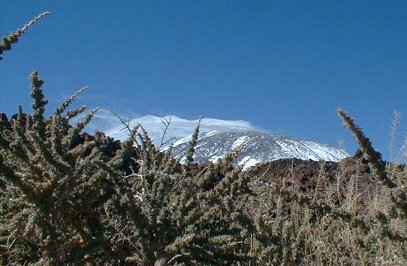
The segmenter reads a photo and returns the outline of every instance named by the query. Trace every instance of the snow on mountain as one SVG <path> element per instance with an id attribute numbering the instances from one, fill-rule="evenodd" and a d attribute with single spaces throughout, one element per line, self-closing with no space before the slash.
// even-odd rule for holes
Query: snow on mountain
<path id="1" fill-rule="evenodd" d="M 229 152 L 243 145 L 243 150 L 234 162 L 238 165 L 244 165 L 245 168 L 252 166 L 260 162 L 265 162 L 278 159 L 287 158 L 297 158 L 305 160 L 317 160 L 338 161 L 350 155 L 347 152 L 331 145 L 323 144 L 308 140 L 269 134 L 261 132 L 246 131 L 244 132 L 220 132 L 216 134 L 203 134 L 198 141 L 195 153 L 195 161 L 199 162 L 210 161 L 216 161 L 220 158 L 222 158 Z M 183 160 L 188 150 L 190 137 L 187 137 L 174 144 L 173 149 L 175 156 Z"/>
<path id="2" fill-rule="evenodd" d="M 323 144 L 313 141 L 289 137 L 270 134 L 254 126 L 250 122 L 238 120 L 233 121 L 205 118 L 201 120 L 200 131 L 200 135 L 195 153 L 195 162 L 216 161 L 222 158 L 228 153 L 243 145 L 244 147 L 242 151 L 235 161 L 236 165 L 244 165 L 245 168 L 252 166 L 260 162 L 264 162 L 284 158 L 297 158 L 305 160 L 317 160 L 338 161 L 350 155 L 347 152 L 339 148 L 327 144 Z M 161 142 L 166 143 L 165 149 L 172 145 L 174 155 L 179 159 L 184 160 L 189 147 L 189 142 L 195 129 L 198 124 L 199 120 L 189 120 L 180 118 L 176 116 L 167 116 L 163 118 L 150 115 L 131 119 L 123 119 L 131 127 L 141 124 L 147 131 L 149 135 L 154 141 L 156 145 L 160 146 Z M 128 133 L 120 119 L 108 111 L 103 110 L 97 113 L 93 121 L 89 126 L 89 129 L 99 130 L 116 139 L 124 140 L 128 138 Z M 162 138 L 165 127 L 164 121 L 170 121 L 170 124 L 163 140 Z"/>

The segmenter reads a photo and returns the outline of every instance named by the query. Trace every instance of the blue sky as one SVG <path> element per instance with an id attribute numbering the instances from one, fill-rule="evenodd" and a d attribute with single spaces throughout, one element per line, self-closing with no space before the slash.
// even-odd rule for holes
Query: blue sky
<path id="1" fill-rule="evenodd" d="M 3 37 L 46 9 L 53 14 L 39 22 L 14 46 L 12 51 L 4 53 L 4 59 L 0 64 L 0 107 L 2 112 L 13 114 L 18 104 L 24 104 L 26 111 L 30 105 L 28 76 L 35 68 L 46 82 L 44 88 L 52 107 L 84 85 L 92 87 L 80 99 L 79 104 L 86 104 L 90 107 L 100 106 L 122 114 L 163 115 L 172 114 L 189 119 L 195 119 L 200 116 L 232 120 L 246 120 L 271 132 L 336 144 L 343 140 L 346 149 L 353 154 L 355 148 L 354 141 L 336 114 L 336 109 L 341 106 L 354 117 L 378 149 L 387 157 L 392 113 L 397 110 L 407 117 L 407 1 L 225 1 L 101 1 L 2 0 L 0 4 L 0 29 Z M 399 147 L 405 133 L 406 125 L 405 116 L 399 134 Z"/>

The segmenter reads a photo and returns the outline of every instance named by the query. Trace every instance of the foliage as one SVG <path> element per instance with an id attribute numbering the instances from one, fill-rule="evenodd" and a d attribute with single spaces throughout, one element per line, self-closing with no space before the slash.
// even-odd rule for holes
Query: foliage
<path id="1" fill-rule="evenodd" d="M 391 189 L 357 169 L 352 175 L 343 175 L 340 170 L 336 176 L 328 175 L 324 170 L 324 163 L 321 163 L 321 172 L 317 175 L 316 185 L 309 191 L 304 192 L 299 183 L 290 175 L 283 178 L 282 184 L 273 186 L 265 201 L 266 208 L 262 208 L 255 218 L 257 226 L 257 234 L 253 241 L 256 252 L 256 258 L 260 265 L 352 265 L 356 264 L 367 265 L 405 265 L 407 258 L 405 247 L 407 243 L 407 221 L 405 217 L 406 203 L 406 185 Z M 405 182 L 407 178 L 403 173 L 399 173 Z"/>
<path id="2" fill-rule="evenodd" d="M 84 111 L 83 107 L 70 111 L 66 110 L 75 97 L 68 98 L 48 119 L 44 117 L 46 101 L 42 92 L 43 82 L 35 71 L 30 77 L 32 87 L 33 115 L 26 115 L 20 110 L 16 118 L 6 122 L 0 133 L 1 216 L 2 222 L 0 228 L 2 235 L 1 247 L 7 262 L 52 264 L 115 263 L 132 263 L 146 265 L 157 263 L 180 263 L 215 262 L 226 265 L 235 260 L 247 260 L 247 239 L 254 227 L 244 210 L 245 195 L 249 191 L 247 177 L 239 168 L 225 176 L 222 172 L 223 163 L 206 165 L 200 168 L 196 165 L 189 165 L 192 175 L 185 175 L 180 164 L 170 154 L 158 151 L 145 131 L 138 133 L 139 127 L 134 129 L 129 140 L 122 143 L 113 140 L 100 133 L 91 136 L 80 133 L 97 110 L 91 111 L 82 122 L 70 127 L 69 121 Z"/>
<path id="3" fill-rule="evenodd" d="M 238 152 L 231 153 L 218 163 L 194 164 L 190 161 L 187 167 L 178 162 L 169 151 L 164 152 L 155 147 L 145 130 L 140 126 L 132 129 L 129 140 L 121 143 L 98 132 L 93 136 L 81 132 L 90 121 L 97 109 L 90 112 L 81 122 L 71 127 L 70 121 L 85 110 L 84 106 L 68 112 L 68 107 L 79 93 L 66 100 L 47 119 L 44 114 L 47 102 L 42 91 L 43 82 L 37 72 L 30 75 L 33 113 L 27 116 L 20 107 L 17 115 L 9 121 L 3 119 L 0 134 L 0 247 L 3 263 L 34 263 L 53 265 L 61 263 L 71 265 L 94 264 L 171 265 L 177 264 L 224 265 L 337 264 L 363 264 L 387 263 L 403 265 L 407 259 L 404 248 L 407 240 L 407 208 L 405 171 L 400 171 L 397 186 L 391 189 L 370 175 L 364 158 L 355 159 L 356 170 L 350 174 L 341 169 L 333 173 L 329 171 L 326 164 L 321 164 L 319 173 L 310 177 L 314 183 L 304 190 L 304 182 L 298 180 L 298 168 L 293 166 L 270 188 L 255 183 L 266 174 L 260 165 L 247 172 L 230 166 Z M 190 147 L 189 157 L 193 157 L 194 147 Z M 273 171 L 273 167 L 268 167 L 266 171 Z"/>

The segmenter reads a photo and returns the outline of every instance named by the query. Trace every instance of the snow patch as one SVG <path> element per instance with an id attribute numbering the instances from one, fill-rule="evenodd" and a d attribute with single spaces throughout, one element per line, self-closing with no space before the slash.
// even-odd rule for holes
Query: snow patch
<path id="1" fill-rule="evenodd" d="M 261 162 L 261 160 L 253 158 L 250 156 L 246 156 L 237 164 L 239 165 L 243 165 L 243 169 L 245 170 Z"/>
<path id="2" fill-rule="evenodd" d="M 232 145 L 231 149 L 234 150 L 239 147 L 248 140 L 249 140 L 249 137 L 247 136 L 241 136 L 243 137 L 239 137 Z"/>

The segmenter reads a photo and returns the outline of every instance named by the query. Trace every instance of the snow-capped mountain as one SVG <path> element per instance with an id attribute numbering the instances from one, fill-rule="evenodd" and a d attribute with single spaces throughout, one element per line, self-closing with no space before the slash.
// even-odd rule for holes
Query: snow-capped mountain
<path id="1" fill-rule="evenodd" d="M 308 140 L 270 134 L 254 126 L 250 122 L 238 120 L 233 121 L 205 118 L 200 122 L 200 134 L 195 153 L 195 162 L 216 161 L 237 148 L 242 146 L 243 148 L 240 154 L 235 160 L 235 164 L 242 165 L 247 168 L 261 162 L 265 162 L 283 158 L 297 158 L 305 160 L 317 160 L 338 161 L 350 155 L 347 152 L 337 147 Z M 160 148 L 165 149 L 172 145 L 172 149 L 175 156 L 181 160 L 185 159 L 189 146 L 189 142 L 195 129 L 200 120 L 188 120 L 173 116 L 159 117 L 150 115 L 131 119 L 122 119 L 131 127 L 141 124 L 158 147 L 163 143 L 166 144 Z M 128 133 L 120 119 L 108 111 L 104 110 L 97 113 L 92 123 L 90 124 L 89 129 L 97 129 L 116 139 L 124 140 L 128 138 Z M 170 122 L 163 139 L 163 134 L 166 127 L 164 124 Z"/>
<path id="2" fill-rule="evenodd" d="M 199 162 L 212 161 L 216 161 L 220 158 L 223 158 L 227 153 L 241 147 L 243 148 L 241 152 L 234 162 L 238 165 L 242 165 L 246 168 L 261 162 L 265 162 L 285 158 L 296 158 L 306 160 L 315 160 L 338 161 L 350 155 L 347 152 L 339 148 L 330 145 L 318 143 L 313 141 L 258 132 L 249 131 L 243 132 L 220 132 L 212 131 L 201 136 L 197 144 L 195 154 L 195 161 Z M 183 159 L 188 152 L 191 135 L 178 141 L 173 144 L 173 152 L 176 157 Z"/>

